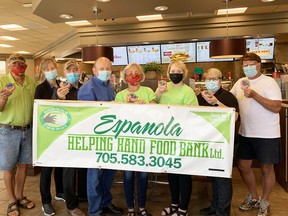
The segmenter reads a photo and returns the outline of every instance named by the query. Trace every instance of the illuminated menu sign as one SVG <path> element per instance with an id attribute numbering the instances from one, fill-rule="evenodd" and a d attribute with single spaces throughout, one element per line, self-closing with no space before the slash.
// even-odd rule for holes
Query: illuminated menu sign
<path id="1" fill-rule="evenodd" d="M 214 59 L 210 58 L 210 42 L 206 41 L 208 42 L 197 42 L 197 62 L 208 62 L 225 61 L 233 61 L 233 59 Z"/>
<path id="2" fill-rule="evenodd" d="M 170 63 L 171 60 L 179 59 L 185 62 L 195 62 L 196 60 L 196 56 L 195 43 L 180 43 L 178 44 L 162 44 L 161 47 L 161 53 L 162 63 Z"/>
<path id="3" fill-rule="evenodd" d="M 127 47 L 128 53 L 128 57 L 129 63 L 133 62 L 139 64 L 145 64 L 151 62 L 155 62 L 159 63 L 161 62 L 160 55 L 160 45 L 142 45 L 140 46 L 129 46 Z"/>
<path id="4" fill-rule="evenodd" d="M 274 47 L 275 39 L 273 38 L 261 38 L 257 39 L 247 39 L 246 42 L 246 51 L 255 53 L 261 57 L 261 59 L 265 60 L 269 60 L 273 59 L 274 51 Z"/>
<path id="5" fill-rule="evenodd" d="M 113 66 L 122 65 L 127 65 L 128 63 L 127 52 L 126 47 L 113 47 L 114 60 L 112 64 Z"/>

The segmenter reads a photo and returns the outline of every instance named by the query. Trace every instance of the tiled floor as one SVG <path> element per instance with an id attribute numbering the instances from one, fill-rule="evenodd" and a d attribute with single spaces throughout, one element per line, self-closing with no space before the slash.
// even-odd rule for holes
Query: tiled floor
<path id="1" fill-rule="evenodd" d="M 209 205 L 211 194 L 211 185 L 208 178 L 204 177 L 193 177 L 193 190 L 189 210 L 190 215 L 199 215 L 199 210 Z M 168 185 L 162 184 L 149 183 L 149 186 L 147 202 L 147 209 L 155 216 L 159 216 L 163 207 L 169 205 L 170 198 Z M 29 210 L 21 209 L 21 216 L 40 216 L 44 215 L 41 209 L 41 200 L 39 190 L 39 175 L 32 177 L 27 177 L 25 188 L 25 196 L 34 201 L 36 205 L 35 209 Z M 233 187 L 234 191 L 233 195 L 231 216 L 255 216 L 257 212 L 256 210 L 249 212 L 241 212 L 238 208 L 238 206 L 246 195 L 247 191 L 242 181 L 237 169 L 234 168 L 233 173 Z M 288 194 L 281 188 L 279 184 L 276 184 L 271 195 L 270 201 L 271 205 L 271 215 L 276 216 L 284 216 L 288 215 Z M 115 182 L 121 181 L 121 172 L 118 172 L 112 190 L 114 197 L 113 202 L 118 206 L 125 208 L 125 200 L 123 194 L 123 185 Z M 6 215 L 7 204 L 8 200 L 3 180 L 3 172 L 0 172 L 0 215 Z M 68 215 L 66 208 L 65 203 L 53 200 L 52 204 L 56 210 L 56 215 L 63 216 Z M 87 203 L 81 203 L 79 207 L 87 213 Z M 259 169 L 254 169 L 257 174 L 259 189 L 260 192 L 260 174 Z M 165 181 L 166 175 L 164 174 L 159 175 L 159 179 Z M 52 185 L 52 194 L 55 195 L 54 185 Z M 155 177 L 155 173 L 149 178 Z"/>

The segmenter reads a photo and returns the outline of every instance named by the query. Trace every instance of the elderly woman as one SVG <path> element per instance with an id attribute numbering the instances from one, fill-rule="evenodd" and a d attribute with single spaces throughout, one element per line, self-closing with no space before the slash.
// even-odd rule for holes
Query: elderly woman
<path id="1" fill-rule="evenodd" d="M 156 97 L 153 90 L 147 87 L 140 86 L 140 83 L 145 80 L 145 76 L 142 70 L 141 66 L 135 63 L 130 63 L 132 64 L 127 65 L 123 71 L 124 82 L 128 84 L 128 88 L 121 91 L 115 96 L 115 101 L 119 102 L 130 103 L 142 104 L 149 103 L 155 103 Z M 124 185 L 124 189 L 128 211 L 127 216 L 136 216 L 134 208 L 134 175 L 137 174 L 138 180 L 138 185 L 137 183 L 138 191 L 138 209 L 137 214 L 141 216 L 151 216 L 151 214 L 145 209 L 147 188 L 148 182 L 148 175 L 146 172 L 124 171 L 124 177 L 123 175 Z"/>
<path id="2" fill-rule="evenodd" d="M 46 58 L 41 61 L 39 68 L 40 72 L 39 73 L 41 77 L 43 73 L 46 80 L 37 86 L 35 93 L 35 99 L 52 99 L 53 94 L 59 86 L 59 82 L 56 79 L 58 75 L 57 65 L 54 58 Z M 51 176 L 53 169 L 52 167 L 41 167 L 40 188 L 41 197 L 42 201 L 42 209 L 45 215 L 52 215 L 56 213 L 51 203 L 52 199 L 50 190 L 51 182 Z M 56 194 L 55 199 L 64 201 L 63 195 L 62 172 L 62 168 L 54 168 L 54 177 L 56 189 Z M 54 121 L 53 117 L 46 117 L 44 121 L 52 123 Z"/>
<path id="3" fill-rule="evenodd" d="M 186 66 L 183 62 L 179 60 L 171 61 L 168 66 L 167 73 L 167 77 L 172 81 L 167 83 L 160 81 L 157 89 L 156 94 L 159 104 L 164 104 L 187 105 L 198 106 L 197 98 L 193 90 L 188 86 L 183 83 L 183 81 L 187 76 L 188 72 Z M 178 174 L 168 174 L 168 179 L 169 185 L 172 201 L 170 205 L 162 210 L 161 215 L 184 216 L 188 215 L 188 207 L 192 191 L 192 179 L 190 175 Z"/>

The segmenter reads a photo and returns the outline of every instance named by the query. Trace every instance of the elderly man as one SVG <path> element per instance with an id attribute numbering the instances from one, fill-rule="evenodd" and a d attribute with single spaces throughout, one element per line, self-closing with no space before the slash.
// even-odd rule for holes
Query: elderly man
<path id="1" fill-rule="evenodd" d="M 123 209 L 119 208 L 112 204 L 112 195 L 110 191 L 112 186 L 114 177 L 116 170 L 101 169 L 97 169 L 89 168 L 87 174 L 87 187 L 88 205 L 89 203 L 88 210 L 90 216 L 98 216 L 102 214 L 115 215 L 123 215 Z M 78 100 L 101 101 L 110 101 L 114 100 L 115 96 L 113 92 L 113 88 L 109 81 L 112 69 L 112 65 L 109 59 L 105 57 L 98 58 L 93 67 L 93 71 L 94 77 L 88 81 L 79 89 L 78 94 Z"/>
<path id="2" fill-rule="evenodd" d="M 237 151 L 238 165 L 242 178 L 247 187 L 249 194 L 242 204 L 239 206 L 240 210 L 247 211 L 258 208 L 257 216 L 266 216 L 270 215 L 270 205 L 268 201 L 271 192 L 275 182 L 274 164 L 280 163 L 280 132 L 279 113 L 281 109 L 281 91 L 276 81 L 272 78 L 261 74 L 261 59 L 256 53 L 246 53 L 242 59 L 242 63 L 243 71 L 246 77 L 238 80 L 230 91 L 232 92 L 238 100 L 241 120 L 239 146 Z M 254 159 L 256 159 L 261 163 L 262 179 L 262 198 L 258 196 L 256 180 L 251 166 Z"/>
<path id="3" fill-rule="evenodd" d="M 24 185 L 26 176 L 27 165 L 32 163 L 32 117 L 33 103 L 36 86 L 36 82 L 31 78 L 25 75 L 25 73 L 27 66 L 26 61 L 21 55 L 10 55 L 8 62 L 8 68 L 10 73 L 0 78 L 0 161 L 0 169 L 4 171 L 4 182 L 8 193 L 9 201 L 7 212 L 7 215 L 21 215 L 18 206 L 23 208 L 30 209 L 35 206 L 33 202 L 26 198 L 23 194 Z"/>

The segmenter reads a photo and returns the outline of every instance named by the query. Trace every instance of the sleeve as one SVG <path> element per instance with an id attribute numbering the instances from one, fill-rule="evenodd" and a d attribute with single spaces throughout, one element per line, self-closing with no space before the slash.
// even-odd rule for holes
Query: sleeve
<path id="1" fill-rule="evenodd" d="M 281 90 L 277 83 L 274 79 L 270 78 L 269 81 L 270 79 L 269 85 L 267 85 L 268 81 L 266 84 L 265 93 L 264 97 L 266 97 L 271 100 L 278 100 L 282 101 L 282 97 Z"/>
<path id="2" fill-rule="evenodd" d="M 34 99 L 43 99 L 43 95 L 42 91 L 41 86 L 38 85 L 36 88 L 35 93 Z"/>
<path id="3" fill-rule="evenodd" d="M 124 91 L 123 90 L 121 91 L 116 94 L 115 101 L 117 102 L 121 102 L 125 103 L 126 101 L 124 97 Z"/>
<path id="4" fill-rule="evenodd" d="M 186 105 L 199 106 L 198 101 L 196 95 L 193 90 L 192 88 L 188 87 L 188 88 L 184 97 L 184 105 Z"/>
<path id="5" fill-rule="evenodd" d="M 148 87 L 147 86 L 147 91 L 148 101 L 150 102 L 154 100 L 155 101 L 157 101 L 156 95 L 152 89 Z"/>
<path id="6" fill-rule="evenodd" d="M 87 83 L 86 83 L 80 87 L 78 91 L 77 98 L 79 100 L 96 101 L 97 101 L 97 99 L 95 95 L 92 87 L 89 83 L 88 81 Z"/>

